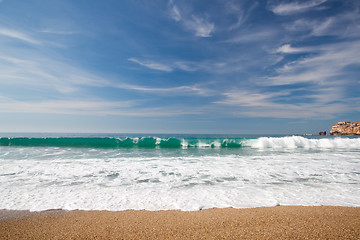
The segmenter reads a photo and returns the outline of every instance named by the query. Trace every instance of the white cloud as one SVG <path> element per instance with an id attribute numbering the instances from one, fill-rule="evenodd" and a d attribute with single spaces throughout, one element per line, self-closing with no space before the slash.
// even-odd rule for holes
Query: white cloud
<path id="1" fill-rule="evenodd" d="M 289 52 L 289 54 L 294 53 L 306 52 L 309 50 L 305 48 L 295 48 L 293 47 L 289 44 L 285 44 L 283 45 L 276 50 L 276 52 L 280 53 L 284 53 L 288 54 Z"/>
<path id="2" fill-rule="evenodd" d="M 242 90 L 234 90 L 227 92 L 223 93 L 223 96 L 225 96 L 225 99 L 215 102 L 216 103 L 230 105 L 234 105 L 248 107 L 267 107 L 273 104 L 268 100 L 274 97 L 282 96 L 286 95 L 285 96 L 289 95 L 289 92 L 267 93 L 254 92 Z"/>
<path id="3" fill-rule="evenodd" d="M 182 17 L 181 16 L 180 12 L 176 5 L 174 5 L 171 9 L 171 10 L 170 14 L 173 19 L 178 22 L 179 21 L 180 21 Z"/>
<path id="4" fill-rule="evenodd" d="M 199 70 L 199 67 L 195 66 L 197 65 L 192 62 L 182 61 L 175 61 L 174 64 L 175 67 L 179 69 L 184 71 L 191 72 Z"/>
<path id="5" fill-rule="evenodd" d="M 78 34 L 78 32 L 72 31 L 64 31 L 52 29 L 45 29 L 38 32 L 50 34 L 61 35 L 71 35 Z"/>
<path id="6" fill-rule="evenodd" d="M 195 33 L 195 36 L 200 37 L 211 37 L 215 27 L 214 23 L 209 22 L 207 19 L 197 16 L 193 14 L 185 13 L 180 12 L 180 11 L 177 5 L 175 5 L 173 1 L 170 1 L 170 17 L 174 20 L 179 23 L 187 30 Z"/>
<path id="7" fill-rule="evenodd" d="M 273 85 L 273 86 L 297 84 L 300 83 L 313 83 L 320 84 L 326 82 L 327 79 L 334 76 L 336 73 L 333 71 L 327 71 L 327 69 L 318 69 L 312 68 L 311 72 L 307 69 L 303 71 L 305 72 L 300 72 L 294 73 L 293 71 L 286 69 L 285 71 L 281 71 L 286 74 L 281 74 L 277 76 L 273 77 L 270 77 L 263 83 L 269 86 Z M 288 72 L 288 74 L 285 73 L 286 72 Z"/>
<path id="8" fill-rule="evenodd" d="M 192 31 L 194 31 L 196 36 L 201 37 L 211 37 L 215 27 L 213 23 L 211 23 L 204 19 L 193 15 L 192 18 L 184 20 L 184 24 L 186 28 Z"/>
<path id="9" fill-rule="evenodd" d="M 162 71 L 168 72 L 172 72 L 173 70 L 173 68 L 167 65 L 155 62 L 144 62 L 139 60 L 135 58 L 129 58 L 128 60 L 132 62 L 136 63 L 142 66 L 146 67 L 150 69 Z"/>
<path id="10" fill-rule="evenodd" d="M 346 112 L 351 109 L 346 103 L 342 102 L 340 97 L 336 95 L 336 91 L 332 89 L 329 91 L 325 89 L 319 89 L 308 95 L 301 96 L 301 98 L 307 97 L 313 101 L 309 103 L 289 103 L 292 99 L 296 99 L 296 95 L 291 92 L 302 89 L 296 89 L 294 90 L 288 90 L 281 92 L 269 92 L 271 93 L 252 91 L 238 90 L 231 90 L 233 91 L 223 93 L 224 99 L 220 101 L 214 102 L 217 104 L 231 107 L 228 113 L 236 116 L 249 117 L 263 117 L 280 118 L 297 119 L 302 118 L 321 119 L 332 118 L 336 114 Z M 279 101 L 282 97 L 286 97 L 286 102 Z M 336 103 L 333 103 L 334 99 L 341 102 Z"/>
<path id="11" fill-rule="evenodd" d="M 302 12 L 326 2 L 326 0 L 311 0 L 307 1 L 303 1 L 297 2 L 299 1 L 287 3 L 283 3 L 271 7 L 271 11 L 279 15 L 289 15 L 295 13 Z"/>
<path id="12" fill-rule="evenodd" d="M 232 15 L 236 16 L 236 22 L 229 27 L 229 30 L 233 30 L 237 28 L 243 24 L 246 18 L 245 14 L 243 9 L 238 2 L 226 1 L 225 4 L 226 11 Z"/>
<path id="13" fill-rule="evenodd" d="M 124 83 L 122 84 L 112 84 L 112 87 L 116 87 L 117 88 L 130 90 L 139 91 L 151 93 L 163 94 L 180 95 L 194 94 L 199 95 L 208 96 L 206 95 L 211 95 L 211 90 L 204 88 L 203 88 L 196 86 L 188 86 L 168 87 L 157 88 L 155 87 L 148 87 L 129 84 Z"/>
<path id="14" fill-rule="evenodd" d="M 358 37 L 360 33 L 360 16 L 357 10 L 341 13 L 334 16 L 324 18 L 320 17 L 317 19 L 305 19 L 307 18 L 298 19 L 295 21 L 284 24 L 285 29 L 289 31 L 305 34 L 303 37 L 322 36 L 337 36 L 343 38 L 347 38 Z"/>
<path id="15" fill-rule="evenodd" d="M 319 36 L 328 35 L 329 31 L 328 30 L 331 26 L 334 20 L 332 19 L 334 18 L 329 18 L 324 21 L 317 24 L 313 24 L 313 29 L 312 34 L 315 36 Z M 333 33 L 330 33 L 330 35 L 333 35 Z"/>
<path id="16" fill-rule="evenodd" d="M 346 73 L 344 68 L 348 66 L 360 64 L 360 59 L 358 56 L 358 51 L 360 48 L 360 41 L 355 41 L 351 42 L 346 42 L 306 48 L 306 49 L 318 53 L 303 58 L 285 65 L 281 68 L 277 69 L 278 75 L 269 78 L 261 84 L 270 85 L 285 85 L 301 83 L 309 83 L 324 84 L 325 82 L 328 84 L 339 84 L 334 80 Z"/>
<path id="17" fill-rule="evenodd" d="M 146 87 L 138 85 L 125 83 L 126 82 L 119 83 L 119 79 L 115 80 L 87 72 L 70 64 L 40 56 L 37 54 L 30 54 L 26 55 L 22 52 L 19 53 L 22 57 L 17 56 L 13 51 L 10 55 L 0 54 L 0 67 L 3 71 L 0 71 L 0 85 L 18 86 L 24 88 L 36 89 L 40 91 L 55 91 L 61 94 L 70 95 L 82 90 L 84 86 L 97 87 L 110 87 L 150 93 L 178 95 L 208 95 L 210 90 L 196 86 L 155 87 Z"/>
<path id="18" fill-rule="evenodd" d="M 227 29 L 231 31 L 238 28 L 244 24 L 250 15 L 253 10 L 257 7 L 258 7 L 259 3 L 255 1 L 252 2 L 250 6 L 249 5 L 247 9 L 244 5 L 244 2 L 240 1 L 224 1 L 226 12 L 232 16 L 235 17 L 236 21 Z"/>
<path id="19" fill-rule="evenodd" d="M 238 72 L 243 67 L 239 63 L 240 61 L 249 62 L 247 58 L 246 59 L 242 56 L 238 56 L 234 58 L 225 58 L 222 60 L 213 61 L 215 60 L 191 61 L 180 60 L 172 59 L 166 59 L 162 61 L 167 63 L 166 64 L 160 63 L 150 60 L 140 60 L 136 58 L 129 58 L 128 60 L 136 63 L 142 66 L 156 70 L 161 70 L 167 72 L 171 72 L 176 70 L 180 70 L 188 72 L 203 71 L 203 72 L 219 74 L 222 73 Z"/>
<path id="20" fill-rule="evenodd" d="M 276 108 L 257 108 L 234 112 L 234 115 L 240 116 L 255 117 L 275 118 L 294 119 L 313 119 L 311 120 L 317 119 L 321 120 L 334 118 L 335 115 L 343 113 L 349 111 L 349 108 L 344 104 L 326 104 L 322 105 L 318 104 L 302 104 L 298 105 L 284 104 L 279 106 Z"/>
<path id="21" fill-rule="evenodd" d="M 39 90 L 55 90 L 60 93 L 65 94 L 69 94 L 79 90 L 79 85 L 92 86 L 104 86 L 108 84 L 106 80 L 75 67 L 70 64 L 40 56 L 37 54 L 30 52 L 25 52 L 22 51 L 18 52 L 11 52 L 11 54 L 0 54 L 0 66 L 2 70 L 0 73 L 0 84 L 5 85 L 12 85 L 30 88 L 36 87 Z"/>
<path id="22" fill-rule="evenodd" d="M 17 113 L 25 113 L 58 114 L 85 115 L 96 115 L 105 116 L 103 115 L 132 116 L 145 117 L 172 116 L 200 114 L 202 112 L 195 108 L 193 109 L 187 108 L 189 107 L 184 108 L 180 106 L 172 107 L 141 108 L 135 107 L 139 103 L 135 101 L 106 101 L 98 99 L 94 100 L 80 100 L 76 99 L 66 100 L 54 100 L 32 101 L 20 101 L 0 96 L 0 112 Z"/>
<path id="23" fill-rule="evenodd" d="M 0 35 L 16 39 L 29 43 L 39 45 L 42 43 L 32 38 L 26 34 L 25 33 L 10 29 L 2 28 L 0 26 Z"/>

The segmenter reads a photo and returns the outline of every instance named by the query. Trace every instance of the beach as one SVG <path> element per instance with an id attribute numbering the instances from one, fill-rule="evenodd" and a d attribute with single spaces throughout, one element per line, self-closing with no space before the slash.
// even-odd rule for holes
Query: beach
<path id="1" fill-rule="evenodd" d="M 79 211 L 51 210 L 39 212 L 16 211 L 0 210 L 0 239 L 360 239 L 360 207 L 354 207 L 318 206 L 314 207 L 296 206 L 278 206 L 276 207 L 266 207 L 242 209 L 229 208 L 221 209 L 210 209 L 195 211 L 182 211 L 178 210 L 158 211 L 129 210 L 125 211 Z"/>

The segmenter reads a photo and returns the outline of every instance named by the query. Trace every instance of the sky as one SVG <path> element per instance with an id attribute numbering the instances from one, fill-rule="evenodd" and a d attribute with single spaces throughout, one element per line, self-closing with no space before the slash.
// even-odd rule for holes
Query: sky
<path id="1" fill-rule="evenodd" d="M 82 0 L 0 0 L 0 132 L 82 132 L 115 133 L 174 133 L 291 134 L 314 133 L 325 130 L 329 131 L 332 125 L 340 121 L 360 121 L 360 0 L 317 0 L 295 1 L 275 0 L 261 1 L 229 0 L 108 0 L 104 1 Z"/>

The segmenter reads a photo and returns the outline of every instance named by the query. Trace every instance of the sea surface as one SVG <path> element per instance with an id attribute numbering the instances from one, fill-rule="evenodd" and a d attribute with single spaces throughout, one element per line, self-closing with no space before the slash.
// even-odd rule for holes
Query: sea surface
<path id="1" fill-rule="evenodd" d="M 294 205 L 317 206 L 321 205 L 360 206 L 360 138 L 354 137 L 284 136 L 206 135 L 190 135 L 132 134 L 122 135 L 108 134 L 15 134 L 0 134 L 0 209 L 25 210 L 38 211 L 50 209 L 115 210 L 141 209 L 152 210 L 163 210 L 178 209 L 189 211 L 212 208 L 223 208 L 228 207 L 243 208 L 284 205 Z"/>

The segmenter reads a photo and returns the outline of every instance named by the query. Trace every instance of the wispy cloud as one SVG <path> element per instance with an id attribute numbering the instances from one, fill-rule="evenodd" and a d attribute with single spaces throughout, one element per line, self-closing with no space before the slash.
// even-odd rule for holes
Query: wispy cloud
<path id="1" fill-rule="evenodd" d="M 208 21 L 203 18 L 193 15 L 191 18 L 184 20 L 184 24 L 185 28 L 190 29 L 188 30 L 194 31 L 196 36 L 201 37 L 211 37 L 214 30 L 215 26 L 214 24 Z"/>
<path id="2" fill-rule="evenodd" d="M 360 64 L 360 60 L 358 56 L 358 52 L 354 49 L 360 49 L 360 41 L 355 41 L 351 42 L 347 42 L 332 44 L 309 48 L 306 49 L 318 53 L 302 58 L 302 59 L 285 64 L 282 68 L 277 69 L 278 75 L 268 78 L 264 84 L 275 85 L 287 85 L 308 82 L 334 84 L 335 80 L 345 73 L 344 67 Z"/>
<path id="3" fill-rule="evenodd" d="M 335 22 L 335 18 L 332 17 L 324 19 L 318 20 L 303 19 L 299 19 L 291 23 L 287 23 L 285 26 L 286 29 L 292 31 L 296 32 L 307 31 L 309 32 L 308 36 L 319 36 L 334 35 L 338 35 L 344 30 L 336 29 L 332 29 L 332 25 L 333 26 Z"/>
<path id="4" fill-rule="evenodd" d="M 168 72 L 172 72 L 173 70 L 173 68 L 167 65 L 155 62 L 146 61 L 146 62 L 141 61 L 135 58 L 129 58 L 128 60 L 150 69 L 162 71 Z"/>
<path id="5" fill-rule="evenodd" d="M 123 116 L 152 117 L 164 117 L 194 114 L 198 114 L 202 113 L 198 109 L 182 108 L 180 106 L 174 107 L 156 107 L 142 108 L 136 105 L 140 102 L 134 101 L 108 101 L 99 99 L 89 100 L 69 99 L 71 100 L 53 100 L 31 101 L 20 101 L 0 96 L 0 112 L 5 113 L 30 113 L 53 114 L 85 115 L 97 115 L 104 116 L 108 115 Z"/>
<path id="6" fill-rule="evenodd" d="M 289 44 L 285 44 L 283 45 L 276 50 L 276 52 L 281 53 L 289 54 L 296 53 L 306 52 L 310 50 L 307 48 L 295 48 L 293 47 Z"/>
<path id="7" fill-rule="evenodd" d="M 276 5 L 274 5 L 270 7 L 271 11 L 278 15 L 288 15 L 305 11 L 309 9 L 317 6 L 327 1 L 328 0 L 309 0 L 307 1 L 303 1 L 297 2 L 299 1 L 293 2 L 295 1 L 288 3 L 283 3 Z"/>
<path id="8" fill-rule="evenodd" d="M 78 32 L 72 31 L 61 30 L 49 29 L 43 29 L 45 30 L 41 30 L 38 32 L 45 33 L 59 35 L 71 35 L 78 34 Z"/>
<path id="9" fill-rule="evenodd" d="M 353 37 L 358 37 L 360 33 L 360 27 L 359 29 L 360 20 L 360 16 L 358 10 L 354 10 L 349 12 L 339 14 L 335 16 L 312 19 L 302 18 L 297 20 L 293 22 L 289 22 L 284 25 L 286 29 L 293 32 L 302 33 L 306 33 L 305 37 L 318 36 L 336 36 L 344 38 Z"/>
<path id="10" fill-rule="evenodd" d="M 260 117 L 283 118 L 287 118 L 291 119 L 302 118 L 322 119 L 331 118 L 336 114 L 337 114 L 349 111 L 349 106 L 343 102 L 333 102 L 334 98 L 335 98 L 333 88 L 330 93 L 324 90 L 317 91 L 316 93 L 311 93 L 306 97 L 313 100 L 309 102 L 288 103 L 295 97 L 292 92 L 298 89 L 280 92 L 265 92 L 238 90 L 234 90 L 223 93 L 224 99 L 214 103 L 226 106 L 231 106 L 231 112 L 227 114 L 246 117 Z M 327 96 L 332 95 L 332 100 Z M 285 99 L 287 101 L 281 101 L 281 99 Z"/>
<path id="11" fill-rule="evenodd" d="M 225 99 L 218 101 L 214 102 L 217 103 L 229 105 L 235 105 L 249 107 L 267 107 L 272 104 L 267 100 L 277 96 L 289 95 L 290 93 L 289 92 L 283 93 L 285 92 L 275 93 L 267 93 L 253 92 L 242 90 L 233 90 L 222 94 L 225 96 Z"/>
<path id="12" fill-rule="evenodd" d="M 161 88 L 140 86 L 136 85 L 128 84 L 122 83 L 124 84 L 114 84 L 111 86 L 123 89 L 153 93 L 159 93 L 175 95 L 180 95 L 193 94 L 206 96 L 210 94 L 211 94 L 211 90 L 208 89 L 195 86 L 188 86 L 168 87 L 163 87 Z"/>
<path id="13" fill-rule="evenodd" d="M 23 87 L 34 87 L 45 90 L 54 90 L 63 94 L 70 94 L 78 90 L 80 85 L 91 86 L 104 86 L 107 82 L 99 77 L 66 63 L 47 58 L 36 53 L 19 51 L 18 53 L 14 52 L 0 55 L 0 67 L 4 70 L 0 72 L 0 83 L 6 85 L 17 85 Z"/>
<path id="14" fill-rule="evenodd" d="M 174 20 L 180 24 L 188 31 L 194 32 L 195 36 L 200 37 L 211 37 L 215 27 L 214 23 L 211 22 L 207 20 L 207 19 L 191 13 L 182 13 L 179 8 L 174 2 L 175 1 L 170 1 L 170 17 Z"/>
<path id="15" fill-rule="evenodd" d="M 0 27 L 0 35 L 11 38 L 19 40 L 32 44 L 40 45 L 41 43 L 41 42 L 33 38 L 22 32 L 10 29 Z"/>
<path id="16" fill-rule="evenodd" d="M 178 22 L 179 21 L 182 19 L 180 12 L 177 6 L 175 5 L 173 5 L 171 9 L 170 14 L 171 18 Z"/>
<path id="17" fill-rule="evenodd" d="M 199 71 L 197 72 L 218 73 L 224 73 L 237 72 L 241 67 L 239 65 L 239 61 L 248 61 L 241 57 L 235 58 L 225 58 L 222 60 L 218 59 L 217 61 L 212 60 L 194 61 L 190 61 L 175 59 L 164 59 L 161 63 L 151 60 L 140 60 L 136 58 L 129 58 L 128 60 L 150 69 L 166 72 L 172 72 L 178 70 L 188 72 L 192 72 Z"/>
<path id="18" fill-rule="evenodd" d="M 243 2 L 237 1 L 226 1 L 225 4 L 226 13 L 231 14 L 229 15 L 234 15 L 236 19 L 236 22 L 229 26 L 228 30 L 234 30 L 238 28 L 244 24 L 250 15 L 253 10 L 259 5 L 258 2 L 252 2 L 252 3 L 248 9 L 247 9 L 243 6 Z"/>
<path id="19" fill-rule="evenodd" d="M 71 95 L 78 91 L 82 91 L 84 87 L 108 87 L 143 92 L 151 94 L 178 95 L 207 95 L 211 92 L 209 89 L 197 86 L 188 86 L 184 85 L 171 87 L 148 87 L 134 84 L 130 84 L 125 81 L 121 81 L 97 75 L 68 63 L 62 61 L 58 61 L 36 54 L 27 52 L 27 55 L 22 52 L 15 55 L 13 51 L 11 54 L 0 54 L 0 67 L 3 71 L 0 71 L 0 84 L 4 85 L 24 87 L 32 89 L 35 88 L 42 91 L 55 91 L 63 95 Z M 23 56 L 18 56 L 18 54 Z"/>
<path id="20" fill-rule="evenodd" d="M 249 109 L 241 111 L 234 112 L 234 115 L 240 116 L 253 117 L 277 118 L 292 119 L 307 119 L 318 120 L 331 119 L 335 117 L 336 115 L 341 114 L 350 110 L 346 104 L 304 104 L 296 105 L 284 104 L 280 105 L 280 103 L 277 107 L 271 108 L 257 108 Z"/>

